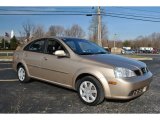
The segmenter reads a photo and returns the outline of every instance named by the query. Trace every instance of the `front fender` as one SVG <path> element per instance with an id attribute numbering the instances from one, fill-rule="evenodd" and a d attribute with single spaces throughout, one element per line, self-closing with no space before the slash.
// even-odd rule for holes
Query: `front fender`
<path id="1" fill-rule="evenodd" d="M 79 76 L 83 74 L 88 74 L 94 76 L 96 79 L 97 77 L 97 81 L 98 79 L 101 84 L 102 84 L 103 90 L 104 88 L 105 97 L 110 97 L 111 96 L 110 91 L 110 90 L 107 79 L 101 72 L 92 68 L 83 68 L 81 69 L 80 69 L 74 74 L 72 86 L 74 86 L 74 89 L 76 89 L 76 81 L 78 77 Z"/>

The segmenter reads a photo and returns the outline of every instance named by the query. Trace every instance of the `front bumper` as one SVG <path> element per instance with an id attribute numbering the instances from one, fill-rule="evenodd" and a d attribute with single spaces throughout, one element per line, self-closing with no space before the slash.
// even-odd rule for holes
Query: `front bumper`
<path id="1" fill-rule="evenodd" d="M 146 73 L 146 74 L 142 76 L 138 76 L 130 78 L 120 79 L 115 79 L 114 81 L 118 82 L 117 83 L 116 85 L 109 85 L 110 89 L 110 96 L 106 96 L 106 98 L 111 99 L 131 99 L 136 97 L 139 96 L 145 92 L 149 89 L 149 86 L 152 80 L 152 74 L 153 73 L 150 72 Z"/>

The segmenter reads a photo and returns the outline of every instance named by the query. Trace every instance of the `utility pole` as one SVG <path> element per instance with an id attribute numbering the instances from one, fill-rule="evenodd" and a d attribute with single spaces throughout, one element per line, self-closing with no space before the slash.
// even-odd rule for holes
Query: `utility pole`
<path id="1" fill-rule="evenodd" d="M 115 52 L 116 48 L 116 44 L 115 41 L 116 43 L 116 38 L 117 34 L 114 34 L 114 54 Z"/>
<path id="2" fill-rule="evenodd" d="M 98 45 L 102 46 L 101 33 L 101 11 L 99 6 L 97 11 L 98 23 Z"/>
<path id="3" fill-rule="evenodd" d="M 3 38 L 3 42 L 4 42 L 3 48 L 5 49 L 5 38 Z"/>

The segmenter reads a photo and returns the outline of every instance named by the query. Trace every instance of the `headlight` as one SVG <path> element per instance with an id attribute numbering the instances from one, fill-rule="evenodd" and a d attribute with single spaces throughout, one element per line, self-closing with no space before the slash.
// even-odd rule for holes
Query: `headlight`
<path id="1" fill-rule="evenodd" d="M 131 77 L 136 76 L 134 72 L 133 71 L 126 68 L 118 67 L 116 67 L 114 71 L 116 79 L 117 78 Z"/>

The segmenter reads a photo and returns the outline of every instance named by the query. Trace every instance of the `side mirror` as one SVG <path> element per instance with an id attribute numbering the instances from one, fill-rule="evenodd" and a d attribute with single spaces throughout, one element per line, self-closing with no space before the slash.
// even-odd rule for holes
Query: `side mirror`
<path id="1" fill-rule="evenodd" d="M 66 57 L 68 55 L 62 50 L 57 50 L 56 52 L 55 50 L 55 55 L 59 57 Z"/>

